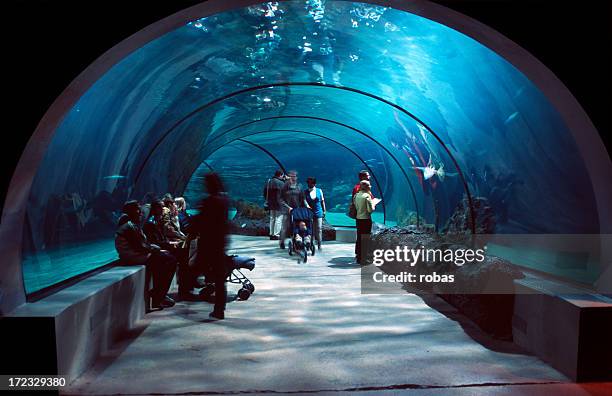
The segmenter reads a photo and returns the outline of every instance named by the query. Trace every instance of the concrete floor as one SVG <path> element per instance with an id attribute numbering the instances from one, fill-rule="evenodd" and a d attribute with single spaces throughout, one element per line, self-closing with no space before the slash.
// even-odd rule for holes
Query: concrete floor
<path id="1" fill-rule="evenodd" d="M 564 376 L 534 357 L 520 353 L 512 344 L 491 340 L 449 306 L 435 297 L 422 298 L 412 294 L 360 295 L 360 268 L 350 263 L 353 245 L 332 242 L 306 264 L 299 264 L 266 238 L 234 236 L 231 253 L 256 256 L 257 268 L 248 275 L 257 289 L 248 301 L 234 301 L 228 304 L 225 321 L 212 322 L 207 318 L 212 306 L 203 302 L 180 302 L 173 308 L 148 314 L 139 329 L 121 341 L 91 369 L 65 389 L 64 394 L 141 394 L 294 393 L 344 394 L 357 392 L 370 395 L 411 392 L 417 395 L 532 394 L 612 394 L 612 386 L 571 384 Z"/>

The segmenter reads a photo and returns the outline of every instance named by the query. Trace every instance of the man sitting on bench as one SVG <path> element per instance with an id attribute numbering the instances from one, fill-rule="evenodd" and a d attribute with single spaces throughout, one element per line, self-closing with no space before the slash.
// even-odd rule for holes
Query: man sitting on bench
<path id="1" fill-rule="evenodd" d="M 149 243 L 140 226 L 141 222 L 142 212 L 138 202 L 134 200 L 125 203 L 122 210 L 123 214 L 120 218 L 115 236 L 115 246 L 122 265 L 145 265 L 147 270 L 151 273 L 153 280 L 153 289 L 151 293 L 152 308 L 161 309 L 171 307 L 176 303 L 167 294 L 177 266 L 177 260 L 172 254 L 156 245 Z"/>

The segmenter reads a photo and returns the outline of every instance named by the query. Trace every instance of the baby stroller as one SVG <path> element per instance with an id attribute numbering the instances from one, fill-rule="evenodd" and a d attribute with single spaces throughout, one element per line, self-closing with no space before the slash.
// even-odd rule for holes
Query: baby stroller
<path id="1" fill-rule="evenodd" d="M 315 254 L 315 246 L 312 242 L 312 234 L 313 214 L 311 210 L 304 207 L 292 209 L 290 216 L 290 221 L 292 233 L 292 237 L 288 247 L 289 255 L 293 255 L 294 252 L 298 254 L 304 263 L 307 262 L 308 250 L 310 250 L 313 257 Z M 300 230 L 300 222 L 304 222 L 305 226 L 305 230 Z"/>
<path id="2" fill-rule="evenodd" d="M 247 300 L 255 290 L 255 288 L 251 281 L 242 273 L 241 269 L 253 270 L 255 266 L 255 258 L 235 255 L 226 256 L 227 260 L 226 264 L 228 273 L 227 278 L 228 283 L 238 284 L 242 286 L 238 292 L 238 298 L 241 300 Z M 206 277 L 203 288 L 199 292 L 200 296 L 208 301 L 215 291 L 214 283 L 207 280 L 212 278 L 210 277 Z"/>

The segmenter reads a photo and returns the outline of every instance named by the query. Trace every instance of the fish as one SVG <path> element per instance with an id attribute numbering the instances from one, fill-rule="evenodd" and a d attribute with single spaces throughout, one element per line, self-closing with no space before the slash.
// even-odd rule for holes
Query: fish
<path id="1" fill-rule="evenodd" d="M 316 71 L 319 75 L 322 80 L 324 79 L 324 68 L 320 63 L 316 63 L 316 62 L 312 64 L 312 69 Z"/>
<path id="2" fill-rule="evenodd" d="M 437 175 L 437 170 L 432 166 L 429 165 L 425 167 L 413 167 L 416 169 L 422 170 L 424 179 L 427 180 L 434 176 L 436 173 Z"/>
<path id="3" fill-rule="evenodd" d="M 126 176 L 122 175 L 114 174 L 116 175 L 109 175 L 104 177 L 103 179 L 111 180 L 122 179 L 126 178 Z"/>
<path id="4" fill-rule="evenodd" d="M 515 99 L 519 97 L 524 91 L 525 90 L 525 86 L 521 86 L 515 94 L 514 97 Z"/>
<path id="5" fill-rule="evenodd" d="M 515 119 L 519 114 L 518 112 L 514 112 L 506 119 L 504 123 L 507 125 L 508 124 Z"/>

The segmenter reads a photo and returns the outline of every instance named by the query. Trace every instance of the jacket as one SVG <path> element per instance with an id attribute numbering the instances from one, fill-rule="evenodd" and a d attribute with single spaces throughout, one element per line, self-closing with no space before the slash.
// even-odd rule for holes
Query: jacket
<path id="1" fill-rule="evenodd" d="M 290 208 L 294 209 L 296 208 L 305 206 L 305 200 L 304 191 L 301 185 L 298 183 L 292 186 L 290 182 L 286 182 L 283 186 L 281 191 L 280 198 L 281 207 L 287 214 L 289 209 Z"/>
<path id="2" fill-rule="evenodd" d="M 192 217 L 192 230 L 200 236 L 197 248 L 197 266 L 201 269 L 211 268 L 218 274 L 225 274 L 226 270 L 226 260 L 225 251 L 227 242 L 226 239 L 229 232 L 229 223 L 228 216 L 229 200 L 225 194 L 220 194 L 216 195 L 211 195 L 202 201 L 199 206 L 199 212 L 196 216 Z"/>
<path id="3" fill-rule="evenodd" d="M 284 183 L 281 179 L 277 177 L 273 177 L 266 182 L 264 186 L 263 192 L 263 196 L 267 203 L 270 210 L 278 211 L 282 209 L 281 206 L 280 196 Z"/>
<path id="4" fill-rule="evenodd" d="M 374 210 L 372 198 L 369 192 L 360 191 L 353 196 L 354 203 L 357 211 L 356 219 L 361 220 L 367 219 L 371 219 L 371 214 Z"/>
<path id="5" fill-rule="evenodd" d="M 152 253 L 160 250 L 160 247 L 149 242 L 138 224 L 133 223 L 125 213 L 120 218 L 118 224 L 118 228 L 115 235 L 115 247 L 123 264 L 130 265 L 144 264 L 149 258 Z"/>
<path id="6" fill-rule="evenodd" d="M 145 223 L 143 227 L 144 234 L 149 242 L 159 246 L 164 249 L 171 249 L 170 241 L 166 234 L 166 229 L 163 220 L 159 221 L 152 215 Z"/>

